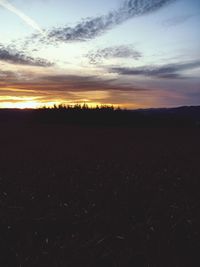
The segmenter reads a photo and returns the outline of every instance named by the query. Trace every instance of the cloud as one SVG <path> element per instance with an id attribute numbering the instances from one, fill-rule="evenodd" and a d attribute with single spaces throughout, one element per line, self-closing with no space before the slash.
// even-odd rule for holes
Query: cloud
<path id="1" fill-rule="evenodd" d="M 23 102 L 29 98 L 36 98 L 41 104 L 50 103 L 64 103 L 66 104 L 81 103 L 112 104 L 128 106 L 128 102 L 133 107 L 140 107 L 143 105 L 131 102 L 136 100 L 137 95 L 145 96 L 151 93 L 151 89 L 143 88 L 132 83 L 129 84 L 125 81 L 121 81 L 117 79 L 106 79 L 96 76 L 63 75 L 58 75 L 51 73 L 49 75 L 43 74 L 37 75 L 32 72 L 22 73 L 9 72 L 9 73 L 4 72 L 1 77 L 1 70 L 0 73 L 0 88 L 2 99 L 2 102 L 0 98 L 0 105 L 8 106 L 8 102 Z M 13 95 L 16 99 L 18 100 L 12 100 Z M 143 96 L 142 99 L 146 99 Z"/>
<path id="2" fill-rule="evenodd" d="M 135 76 L 140 75 L 153 77 L 169 79 L 183 78 L 185 77 L 180 74 L 180 72 L 193 69 L 198 68 L 200 67 L 200 60 L 196 60 L 198 61 L 194 61 L 185 63 L 181 63 L 171 64 L 160 66 L 147 66 L 134 68 L 122 67 L 110 67 L 109 72 L 113 73 L 117 73 L 121 75 L 128 75 Z"/>
<path id="3" fill-rule="evenodd" d="M 88 18 L 79 22 L 76 26 L 72 27 L 67 26 L 54 28 L 46 32 L 47 38 L 40 38 L 44 42 L 48 42 L 51 40 L 63 41 L 64 42 L 83 41 L 92 39 L 102 34 L 116 26 L 132 18 L 137 16 L 142 15 L 153 12 L 160 9 L 167 4 L 177 0 L 150 0 L 152 1 L 146 0 L 125 0 L 122 4 L 117 10 L 109 12 L 108 14 L 101 16 L 92 18 Z"/>
<path id="4" fill-rule="evenodd" d="M 45 84 L 46 83 L 50 83 L 50 88 L 55 89 L 62 90 L 66 90 L 79 92 L 84 91 L 94 91 L 98 90 L 109 91 L 137 91 L 142 90 L 140 91 L 146 90 L 146 89 L 135 87 L 134 85 L 121 82 L 120 82 L 116 79 L 105 79 L 98 76 L 89 76 L 67 75 L 55 75 L 45 76 L 45 75 L 40 78 L 40 81 Z"/>
<path id="5" fill-rule="evenodd" d="M 122 77 L 114 79 L 106 79 L 102 77 L 96 76 L 64 75 L 56 75 L 50 70 L 48 70 L 49 74 L 41 73 L 39 75 L 27 70 L 22 70 L 24 71 L 12 72 L 0 71 L 0 88 L 1 94 L 0 105 L 9 106 L 9 102 L 29 101 L 29 99 L 37 98 L 37 102 L 42 104 L 49 103 L 63 103 L 67 104 L 78 103 L 100 103 L 121 105 L 131 108 L 171 106 L 181 105 L 185 104 L 190 105 L 197 103 L 199 99 L 199 79 L 197 79 L 195 83 L 192 79 L 185 83 L 185 80 L 171 82 L 170 80 L 163 81 L 152 79 L 146 83 L 142 78 L 140 82 L 136 82 L 126 77 Z M 17 99 L 12 99 L 13 97 L 17 97 Z"/>
<path id="6" fill-rule="evenodd" d="M 0 6 L 1 6 L 6 9 L 15 14 L 23 20 L 24 22 L 35 30 L 37 30 L 40 34 L 44 34 L 43 30 L 40 27 L 35 21 L 26 15 L 21 11 L 14 6 L 6 0 L 0 0 Z"/>
<path id="7" fill-rule="evenodd" d="M 4 61 L 13 64 L 26 65 L 42 67 L 48 67 L 53 65 L 53 64 L 43 59 L 39 58 L 35 58 L 28 56 L 27 57 L 24 53 L 7 48 L 9 47 L 4 47 L 4 46 L 0 44 L 0 61 Z"/>
<path id="8" fill-rule="evenodd" d="M 198 13 L 199 14 L 195 13 L 197 14 L 186 14 L 181 16 L 175 17 L 169 19 L 164 21 L 163 24 L 163 26 L 167 27 L 171 27 L 176 26 L 183 23 L 188 20 L 191 19 L 191 18 L 196 16 L 200 14 Z"/>
<path id="9" fill-rule="evenodd" d="M 98 51 L 93 52 L 89 52 L 86 56 L 91 64 L 96 64 L 101 63 L 104 59 L 117 58 L 131 58 L 137 60 L 142 57 L 142 54 L 138 51 L 134 49 L 131 45 L 119 45 L 121 46 L 116 46 L 108 47 L 101 49 L 96 50 Z"/>
<path id="10" fill-rule="evenodd" d="M 36 91 L 42 91 L 45 95 L 45 92 L 59 93 L 64 92 L 62 93 L 68 92 L 103 91 L 122 91 L 126 92 L 141 91 L 146 90 L 142 88 L 137 87 L 132 84 L 128 84 L 117 79 L 109 79 L 103 78 L 96 76 L 66 75 L 53 75 L 52 73 L 48 75 L 44 74 L 39 75 L 31 72 L 16 73 L 14 72 L 2 72 L 1 70 L 0 75 L 1 79 L 0 80 L 0 88 L 5 87 L 13 88 L 18 89 L 26 89 L 30 88 Z"/>
<path id="11" fill-rule="evenodd" d="M 10 81 L 14 79 L 16 79 L 16 74 L 14 72 L 10 71 L 4 71 L 0 70 L 0 84 L 4 83 L 6 81 Z"/>

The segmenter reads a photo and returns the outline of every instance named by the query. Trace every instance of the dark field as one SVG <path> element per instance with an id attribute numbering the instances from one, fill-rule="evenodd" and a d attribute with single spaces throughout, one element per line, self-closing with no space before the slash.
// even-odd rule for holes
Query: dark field
<path id="1" fill-rule="evenodd" d="M 0 140 L 0 267 L 23 267 L 193 267 L 200 266 L 197 262 L 199 258 L 198 254 L 200 245 L 200 199 L 199 195 L 200 175 L 200 128 L 169 128 L 93 127 L 72 126 L 59 124 L 24 124 L 18 125 L 1 123 Z"/>

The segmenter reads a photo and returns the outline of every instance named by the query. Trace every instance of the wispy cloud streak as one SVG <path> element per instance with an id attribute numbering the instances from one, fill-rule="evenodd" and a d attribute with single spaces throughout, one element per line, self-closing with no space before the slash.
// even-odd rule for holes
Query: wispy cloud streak
<path id="1" fill-rule="evenodd" d="M 41 34 L 45 35 L 44 34 L 44 33 L 42 29 L 40 27 L 33 19 L 26 15 L 21 11 L 14 6 L 6 0 L 0 0 L 0 6 L 4 7 L 6 9 L 15 14 L 23 20 L 26 24 L 30 26 Z"/>
<path id="2" fill-rule="evenodd" d="M 49 67 L 53 65 L 54 64 L 44 59 L 38 58 L 34 58 L 30 56 L 28 56 L 22 52 L 20 51 L 9 49 L 9 47 L 6 47 L 0 44 L 0 61 L 9 62 L 7 63 L 22 65 L 34 66 L 43 67 Z"/>
<path id="3" fill-rule="evenodd" d="M 200 13 L 195 13 L 197 14 L 187 14 L 180 16 L 171 18 L 167 20 L 166 20 L 163 22 L 163 26 L 167 27 L 171 27 L 176 26 L 183 23 L 192 18 L 199 15 Z"/>
<path id="4" fill-rule="evenodd" d="M 105 59 L 120 58 L 128 58 L 132 59 L 137 60 L 142 57 L 142 54 L 138 51 L 134 49 L 131 45 L 121 45 L 119 46 L 112 46 L 101 49 L 96 50 L 98 51 L 93 51 L 89 52 L 86 56 L 89 60 L 90 64 L 96 64 L 103 63 L 101 62 Z"/>
<path id="5" fill-rule="evenodd" d="M 150 0 L 152 1 L 146 0 L 126 0 L 117 10 L 109 12 L 107 15 L 91 18 L 86 19 L 77 24 L 75 27 L 67 27 L 69 26 L 55 28 L 48 31 L 47 33 L 48 37 L 56 39 L 58 41 L 68 42 L 73 41 L 83 41 L 87 40 L 92 39 L 102 34 L 108 30 L 132 18 L 137 16 L 142 15 L 153 12 L 160 9 L 167 4 L 177 0 Z"/>

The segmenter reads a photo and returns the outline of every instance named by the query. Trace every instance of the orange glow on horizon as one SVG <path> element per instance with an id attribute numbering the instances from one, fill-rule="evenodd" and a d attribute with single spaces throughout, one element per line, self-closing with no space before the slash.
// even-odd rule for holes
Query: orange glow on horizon
<path id="1" fill-rule="evenodd" d="M 97 106 L 101 106 L 105 105 L 108 106 L 112 106 L 115 108 L 120 107 L 118 106 L 122 107 L 122 105 L 113 104 L 111 103 L 107 103 L 89 102 L 68 102 L 66 103 L 62 101 L 47 102 L 31 101 L 17 101 L 15 102 L 8 101 L 4 102 L 0 102 L 0 109 L 37 109 L 45 107 L 48 108 L 52 108 L 55 106 L 63 105 L 70 106 L 80 105 L 82 106 L 86 104 L 89 108 L 96 108 Z"/>
<path id="2" fill-rule="evenodd" d="M 77 100 L 71 99 L 67 99 L 69 100 L 63 99 L 62 95 L 58 98 L 54 99 L 48 99 L 47 95 L 46 99 L 41 96 L 35 95 L 37 96 L 30 96 L 26 95 L 18 96 L 8 95 L 0 96 L 0 109 L 38 109 L 46 107 L 47 108 L 52 108 L 55 106 L 60 106 L 58 105 L 67 106 L 72 106 L 79 105 L 81 106 L 86 105 L 90 108 L 95 108 L 98 106 L 112 106 L 115 108 L 119 108 L 117 107 L 128 109 L 132 109 L 145 108 L 146 106 L 141 104 L 133 103 L 127 103 L 129 102 L 123 103 L 116 103 L 109 102 L 111 101 L 106 102 L 106 96 L 103 100 L 105 101 L 93 101 L 93 96 L 90 92 L 90 95 L 86 95 L 89 94 L 84 92 L 80 97 L 76 96 Z M 97 95 L 95 95 L 96 100 L 97 99 Z M 87 96 L 89 97 L 84 97 Z"/>

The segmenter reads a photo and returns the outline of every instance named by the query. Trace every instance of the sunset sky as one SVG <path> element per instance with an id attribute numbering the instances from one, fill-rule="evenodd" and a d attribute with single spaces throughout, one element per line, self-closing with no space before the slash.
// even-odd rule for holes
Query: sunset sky
<path id="1" fill-rule="evenodd" d="M 0 108 L 31 108 L 62 103 L 66 104 L 87 103 L 92 106 L 98 104 L 109 104 L 129 108 L 141 108 L 170 107 L 186 105 L 200 105 L 200 0 L 103 0 L 99 1 L 85 0 L 0 0 Z"/>

